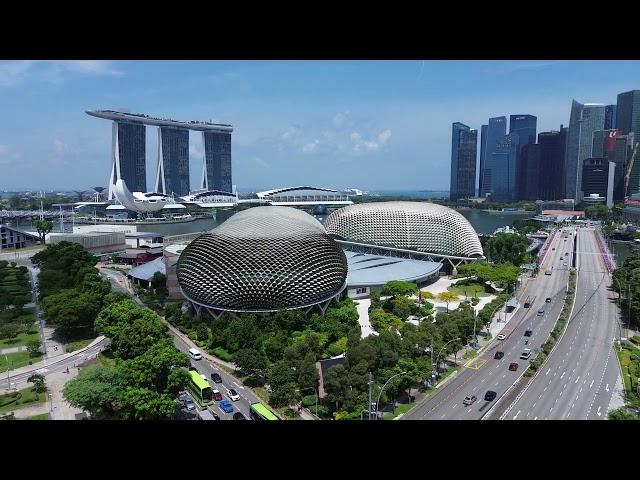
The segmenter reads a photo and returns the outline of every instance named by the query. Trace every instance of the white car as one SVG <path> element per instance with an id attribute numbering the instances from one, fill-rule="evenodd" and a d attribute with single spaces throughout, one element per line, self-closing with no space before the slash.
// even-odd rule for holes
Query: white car
<path id="1" fill-rule="evenodd" d="M 498 334 L 496 338 L 499 340 L 503 340 L 507 337 L 503 334 Z"/>
<path id="2" fill-rule="evenodd" d="M 238 401 L 240 398 L 239 394 L 232 388 L 227 390 L 229 398 L 233 401 Z"/>

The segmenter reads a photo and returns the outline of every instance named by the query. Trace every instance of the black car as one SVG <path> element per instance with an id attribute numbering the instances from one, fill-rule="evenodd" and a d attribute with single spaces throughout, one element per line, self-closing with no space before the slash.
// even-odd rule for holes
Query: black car
<path id="1" fill-rule="evenodd" d="M 551 302 L 551 298 L 549 297 L 547 297 L 545 301 L 547 302 L 545 303 L 549 303 Z"/>
<path id="2" fill-rule="evenodd" d="M 221 376 L 217 373 L 212 373 L 211 376 L 212 381 L 216 383 L 222 383 L 222 381 Z"/>
<path id="3" fill-rule="evenodd" d="M 247 420 L 245 416 L 241 412 L 237 412 L 233 414 L 233 420 Z"/>
<path id="4" fill-rule="evenodd" d="M 211 412 L 211 413 L 215 420 L 220 420 L 220 419 L 219 415 L 213 412 Z"/>
<path id="5" fill-rule="evenodd" d="M 493 401 L 497 395 L 498 394 L 494 391 L 493 391 L 490 390 L 485 393 L 485 398 L 484 396 L 485 401 Z"/>
<path id="6" fill-rule="evenodd" d="M 502 359 L 504 356 L 504 352 L 500 351 L 497 351 L 494 356 L 494 359 Z"/>
<path id="7" fill-rule="evenodd" d="M 532 336 L 532 330 L 526 330 L 524 334 L 525 337 L 528 337 Z"/>

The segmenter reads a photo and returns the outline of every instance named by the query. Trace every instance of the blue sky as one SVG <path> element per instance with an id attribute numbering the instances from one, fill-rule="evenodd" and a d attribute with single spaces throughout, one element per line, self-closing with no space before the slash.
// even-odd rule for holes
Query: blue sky
<path id="1" fill-rule="evenodd" d="M 108 184 L 111 133 L 110 122 L 85 115 L 87 109 L 120 109 L 186 120 L 214 120 L 234 125 L 232 140 L 233 182 L 241 191 L 298 184 L 369 189 L 449 189 L 451 122 L 460 121 L 477 130 L 491 116 L 532 113 L 538 117 L 538 132 L 558 128 L 561 123 L 568 124 L 571 101 L 615 103 L 617 93 L 640 87 L 640 61 L 404 61 L 0 61 L 0 190 L 29 189 L 76 189 Z M 156 130 L 147 128 L 147 188 L 152 189 L 157 155 Z M 191 169 L 192 185 L 199 179 L 202 163 L 201 135 L 191 134 Z"/>

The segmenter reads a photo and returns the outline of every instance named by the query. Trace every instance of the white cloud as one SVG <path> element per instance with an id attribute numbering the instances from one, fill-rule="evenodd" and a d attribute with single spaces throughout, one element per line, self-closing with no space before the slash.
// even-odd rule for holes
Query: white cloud
<path id="1" fill-rule="evenodd" d="M 123 75 L 123 72 L 115 67 L 113 61 L 83 60 L 69 60 L 65 61 L 56 61 L 55 64 L 70 72 L 88 75 L 107 76 L 119 76 Z"/>
<path id="2" fill-rule="evenodd" d="M 301 132 L 299 128 L 292 126 L 287 129 L 281 136 L 281 140 L 292 142 L 292 143 L 296 141 L 300 136 Z"/>
<path id="3" fill-rule="evenodd" d="M 376 152 L 383 148 L 391 136 L 391 131 L 388 129 L 380 133 L 373 140 L 365 140 L 360 133 L 356 132 L 351 133 L 350 137 L 353 152 L 358 153 Z"/>
<path id="4" fill-rule="evenodd" d="M 254 163 L 259 166 L 262 167 L 267 167 L 270 165 L 265 160 L 259 157 L 255 157 L 254 159 Z"/>
<path id="5" fill-rule="evenodd" d="M 12 87 L 30 79 L 43 80 L 59 84 L 70 75 L 97 76 L 122 76 L 124 72 L 116 67 L 113 61 L 77 60 L 55 61 L 30 61 L 10 61 L 0 62 L 0 87 Z"/>
<path id="6" fill-rule="evenodd" d="M 343 126 L 347 119 L 350 113 L 350 110 L 345 110 L 347 111 L 337 113 L 334 117 L 333 119 L 333 123 L 334 127 L 339 128 Z"/>
<path id="7" fill-rule="evenodd" d="M 304 145 L 303 144 L 302 151 L 304 153 L 313 153 L 320 142 L 316 139 L 313 140 L 313 141 Z"/>
<path id="8" fill-rule="evenodd" d="M 0 87 L 10 87 L 15 85 L 23 79 L 35 63 L 34 61 L 8 61 L 4 62 L 0 62 Z"/>

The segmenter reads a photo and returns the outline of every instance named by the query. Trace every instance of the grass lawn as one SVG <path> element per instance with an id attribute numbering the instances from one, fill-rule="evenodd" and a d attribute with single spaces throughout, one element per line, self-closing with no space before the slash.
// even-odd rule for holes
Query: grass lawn
<path id="1" fill-rule="evenodd" d="M 417 404 L 413 403 L 410 403 L 412 404 L 397 404 L 396 408 L 392 414 L 387 413 L 386 412 L 384 417 L 382 418 L 385 420 L 392 420 L 398 416 L 407 412 Z"/>
<path id="2" fill-rule="evenodd" d="M 28 418 L 25 420 L 51 420 L 50 414 L 49 413 L 45 413 L 45 414 L 36 415 Z"/>
<path id="3" fill-rule="evenodd" d="M 256 387 L 252 388 L 253 392 L 264 402 L 268 404 L 269 394 L 267 390 L 263 387 Z"/>
<path id="4" fill-rule="evenodd" d="M 477 356 L 477 350 L 471 349 L 464 354 L 464 359 L 471 359 Z"/>
<path id="5" fill-rule="evenodd" d="M 449 291 L 457 293 L 462 296 L 465 296 L 465 293 L 470 298 L 475 296 L 479 298 L 489 296 L 490 294 L 485 292 L 484 286 L 479 284 L 463 285 L 458 286 L 454 284 L 448 288 Z"/>
<path id="6" fill-rule="evenodd" d="M 47 397 L 46 393 L 37 394 L 33 391 L 33 387 L 28 387 L 28 388 L 2 395 L 0 395 L 0 413 L 13 411 L 25 407 L 46 402 Z"/>
<path id="7" fill-rule="evenodd" d="M 10 339 L 4 339 L 0 340 L 0 349 L 11 348 L 26 345 L 29 341 L 36 340 L 40 340 L 40 333 L 36 330 L 31 330 L 28 332 L 23 332 L 19 334 L 16 338 Z"/>
<path id="8" fill-rule="evenodd" d="M 4 354 L 0 355 L 0 372 L 6 372 L 10 364 L 11 369 L 19 368 L 28 365 L 30 360 L 33 364 L 41 360 L 42 354 L 35 357 L 31 357 L 29 352 L 20 352 L 8 354 Z"/>
<path id="9" fill-rule="evenodd" d="M 633 366 L 633 362 L 630 357 L 634 353 L 640 353 L 640 349 L 629 346 L 631 345 L 626 345 L 618 354 L 622 370 L 624 385 L 629 403 L 635 404 L 637 401 L 637 384 L 634 377 L 639 373 L 635 370 L 638 368 L 637 364 Z M 630 351 L 629 347 L 634 348 Z"/>

